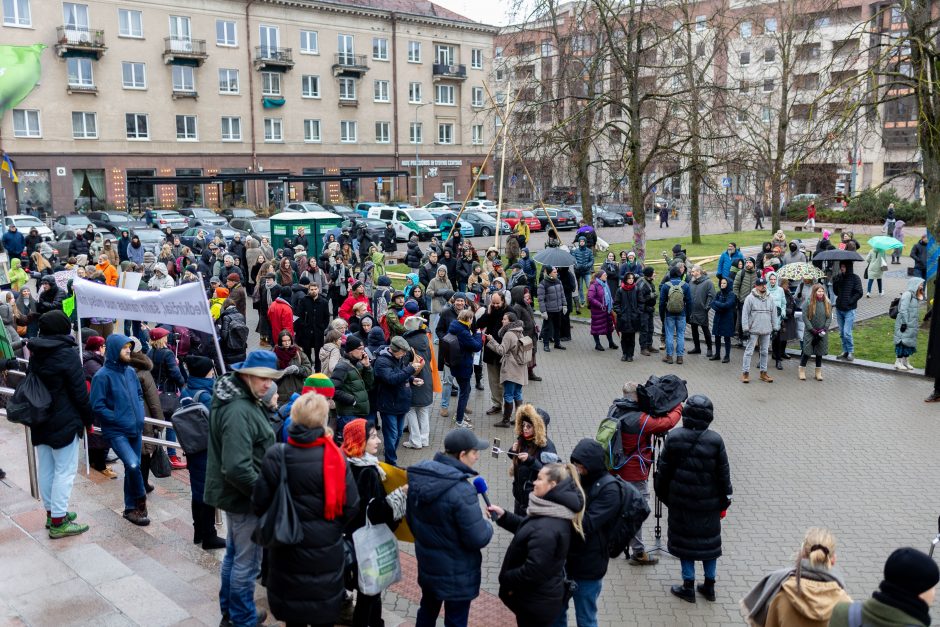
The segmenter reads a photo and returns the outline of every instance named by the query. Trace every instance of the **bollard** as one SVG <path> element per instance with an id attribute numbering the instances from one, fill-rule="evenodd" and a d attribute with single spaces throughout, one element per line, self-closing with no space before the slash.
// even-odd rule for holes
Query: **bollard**
<path id="1" fill-rule="evenodd" d="M 29 427 L 24 427 L 26 442 L 28 467 L 30 488 L 30 492 L 33 498 L 40 500 L 40 495 L 39 490 L 36 457 L 35 449 L 31 442 L 31 436 Z"/>

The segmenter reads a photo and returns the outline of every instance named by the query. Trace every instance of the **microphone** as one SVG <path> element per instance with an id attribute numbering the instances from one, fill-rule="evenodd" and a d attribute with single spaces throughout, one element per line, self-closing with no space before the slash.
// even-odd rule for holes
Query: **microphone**
<path id="1" fill-rule="evenodd" d="M 472 482 L 476 490 L 482 497 L 487 507 L 492 506 L 487 493 L 488 488 L 487 484 L 484 478 L 480 476 L 476 476 Z"/>

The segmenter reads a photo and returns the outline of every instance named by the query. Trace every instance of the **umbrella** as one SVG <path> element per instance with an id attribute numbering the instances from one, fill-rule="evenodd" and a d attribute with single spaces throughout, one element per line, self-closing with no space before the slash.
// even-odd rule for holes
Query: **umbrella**
<path id="1" fill-rule="evenodd" d="M 543 265 L 548 265 L 556 267 L 573 267 L 576 263 L 575 258 L 568 252 L 556 247 L 550 247 L 542 250 L 533 256 L 534 261 Z"/>
<path id="2" fill-rule="evenodd" d="M 864 261 L 863 257 L 855 251 L 850 251 L 837 249 L 833 249 L 817 253 L 813 257 L 813 261 Z"/>
<path id="3" fill-rule="evenodd" d="M 875 236 L 868 240 L 867 244 L 874 249 L 884 251 L 892 249 L 903 249 L 904 245 L 903 242 L 892 237 L 884 236 Z"/>
<path id="4" fill-rule="evenodd" d="M 821 270 L 809 263 L 798 262 L 787 264 L 777 272 L 778 279 L 801 280 L 808 278 L 815 280 L 822 278 L 824 274 Z"/>

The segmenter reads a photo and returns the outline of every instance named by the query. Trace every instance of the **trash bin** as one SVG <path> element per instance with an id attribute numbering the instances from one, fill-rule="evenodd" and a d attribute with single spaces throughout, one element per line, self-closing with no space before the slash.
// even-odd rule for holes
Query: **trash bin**
<path id="1" fill-rule="evenodd" d="M 330 212 L 323 211 L 321 212 L 281 212 L 270 217 L 271 243 L 275 250 L 283 248 L 285 239 L 293 241 L 296 237 L 298 227 L 304 227 L 308 243 L 307 257 L 319 257 L 324 247 L 323 241 L 326 232 L 341 225 L 343 218 Z"/>

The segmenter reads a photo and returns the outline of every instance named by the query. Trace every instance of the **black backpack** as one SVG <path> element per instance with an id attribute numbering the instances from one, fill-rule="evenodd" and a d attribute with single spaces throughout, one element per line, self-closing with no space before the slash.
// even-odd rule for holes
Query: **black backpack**
<path id="1" fill-rule="evenodd" d="M 603 487 L 612 483 L 616 485 L 620 494 L 620 504 L 618 513 L 609 531 L 607 538 L 607 551 L 610 558 L 614 558 L 624 553 L 630 541 L 640 529 L 651 512 L 649 506 L 636 488 L 619 477 L 612 475 L 606 475 L 598 479 L 591 491 L 591 498 L 595 498 Z"/>
<path id="2" fill-rule="evenodd" d="M 897 319 L 898 313 L 899 315 L 899 310 L 900 296 L 893 299 L 890 304 L 888 314 L 891 319 Z"/>
<path id="3" fill-rule="evenodd" d="M 247 346 L 247 342 L 249 334 L 249 329 L 242 315 L 238 312 L 226 313 L 226 324 L 223 325 L 223 340 L 226 348 L 235 351 L 243 350 Z"/>
<path id="4" fill-rule="evenodd" d="M 31 371 L 28 371 L 26 377 L 16 388 L 6 407 L 7 419 L 11 422 L 33 428 L 40 426 L 47 422 L 52 417 L 52 398 L 48 389 L 38 376 Z"/>
<path id="5" fill-rule="evenodd" d="M 180 406 L 172 413 L 170 420 L 176 433 L 180 446 L 187 455 L 203 452 L 208 449 L 209 429 L 209 410 L 199 401 L 200 395 L 209 393 L 204 390 L 200 390 L 192 398 L 186 397 L 180 400 Z"/>
<path id="6" fill-rule="evenodd" d="M 440 341 L 439 346 L 440 355 L 443 363 L 449 367 L 452 367 L 459 357 L 461 353 L 459 338 L 455 335 L 451 333 L 447 333 Z"/>

